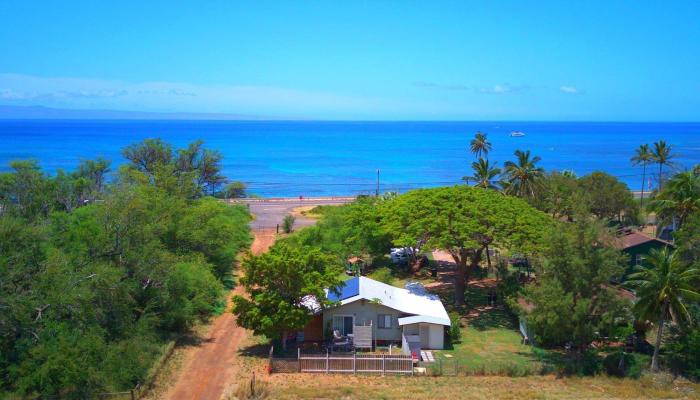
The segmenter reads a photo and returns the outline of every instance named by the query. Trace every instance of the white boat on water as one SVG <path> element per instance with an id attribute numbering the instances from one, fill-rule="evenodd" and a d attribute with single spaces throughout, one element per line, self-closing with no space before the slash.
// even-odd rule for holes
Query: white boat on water
<path id="1" fill-rule="evenodd" d="M 526 134 L 520 131 L 512 131 L 510 134 L 511 137 L 522 137 Z"/>

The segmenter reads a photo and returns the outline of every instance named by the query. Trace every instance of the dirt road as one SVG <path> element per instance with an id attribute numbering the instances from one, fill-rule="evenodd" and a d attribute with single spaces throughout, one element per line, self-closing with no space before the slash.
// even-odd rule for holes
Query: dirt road
<path id="1" fill-rule="evenodd" d="M 194 348 L 188 354 L 177 382 L 166 395 L 165 399 L 182 400 L 216 400 L 220 399 L 235 372 L 235 360 L 241 343 L 245 338 L 247 334 L 246 330 L 237 325 L 235 316 L 230 312 L 226 312 L 213 321 L 209 336 L 198 347 Z M 274 243 L 275 237 L 274 231 L 254 231 L 254 240 L 250 250 L 257 255 L 264 252 Z M 242 286 L 237 286 L 228 296 L 228 309 L 230 309 L 232 296 L 236 294 L 244 294 Z"/>
<path id="2" fill-rule="evenodd" d="M 177 381 L 165 394 L 164 399 L 181 400 L 219 400 L 237 372 L 236 360 L 239 349 L 249 333 L 237 325 L 235 317 L 230 311 L 232 295 L 244 294 L 244 289 L 239 286 L 229 293 L 227 311 L 214 319 L 208 337 L 204 339 L 200 345 L 187 350 Z M 257 218 L 250 224 L 255 237 L 250 249 L 255 255 L 265 251 L 274 243 L 276 236 L 274 225 L 295 208 L 301 205 L 297 202 L 278 200 L 251 204 L 250 210 Z M 348 200 L 324 200 L 317 201 L 305 201 L 302 205 L 341 204 Z M 299 218 L 296 227 L 312 225 L 315 221 L 307 218 Z"/>

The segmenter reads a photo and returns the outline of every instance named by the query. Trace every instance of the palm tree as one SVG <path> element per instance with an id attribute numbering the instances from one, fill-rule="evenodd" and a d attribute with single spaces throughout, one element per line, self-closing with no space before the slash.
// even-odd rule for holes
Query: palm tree
<path id="1" fill-rule="evenodd" d="M 680 228 L 690 214 L 700 211 L 700 171 L 692 170 L 676 174 L 671 178 L 663 189 L 650 204 L 650 208 L 654 210 L 662 221 L 674 223 L 676 228 Z"/>
<path id="2" fill-rule="evenodd" d="M 695 285 L 700 277 L 700 270 L 683 264 L 675 251 L 665 248 L 661 250 L 652 250 L 644 261 L 646 265 L 635 267 L 635 271 L 628 278 L 626 284 L 635 290 L 638 300 L 634 306 L 634 310 L 638 317 L 644 320 L 657 321 L 657 333 L 651 367 L 653 371 L 658 371 L 658 357 L 664 324 L 669 318 L 676 323 L 683 325 L 691 322 L 691 316 L 687 307 L 690 302 L 700 300 L 700 293 Z"/>
<path id="3" fill-rule="evenodd" d="M 487 140 L 487 134 L 482 132 L 478 131 L 473 138 L 470 143 L 470 150 L 477 158 L 481 158 L 482 154 L 487 158 L 489 152 L 492 148 L 492 144 Z"/>
<path id="4" fill-rule="evenodd" d="M 663 188 L 662 187 L 662 172 L 663 166 L 671 167 L 675 164 L 671 160 L 676 156 L 671 153 L 672 147 L 663 140 L 654 143 L 654 148 L 652 152 L 654 162 L 659 165 L 658 182 L 659 180 L 659 189 Z"/>
<path id="5" fill-rule="evenodd" d="M 642 165 L 643 169 L 643 174 L 641 190 L 641 197 L 640 206 L 643 207 L 644 195 L 644 189 L 646 178 L 646 167 L 654 160 L 654 156 L 650 149 L 648 144 L 644 144 L 639 146 L 636 150 L 635 155 L 631 159 L 632 165 Z"/>
<path id="6" fill-rule="evenodd" d="M 488 189 L 492 189 L 499 190 L 496 179 L 501 173 L 501 169 L 496 167 L 496 164 L 492 164 L 486 159 L 480 157 L 478 162 L 473 162 L 472 167 L 475 173 L 471 176 L 466 176 L 462 178 L 466 183 L 474 182 L 476 187 L 480 187 Z"/>
<path id="7" fill-rule="evenodd" d="M 538 156 L 530 157 L 530 151 L 524 151 L 518 150 L 514 153 L 517 159 L 516 162 L 508 161 L 504 164 L 506 177 L 504 186 L 506 193 L 522 197 L 533 197 L 541 179 L 544 177 L 544 169 L 535 165 L 542 159 Z"/>

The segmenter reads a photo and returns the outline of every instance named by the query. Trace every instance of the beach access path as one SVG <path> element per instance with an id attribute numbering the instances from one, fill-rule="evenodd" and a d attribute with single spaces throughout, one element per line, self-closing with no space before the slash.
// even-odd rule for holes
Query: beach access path
<path id="1" fill-rule="evenodd" d="M 234 295 L 244 295 L 245 291 L 241 286 L 237 286 L 227 295 L 227 311 L 213 320 L 208 336 L 198 345 L 188 349 L 176 380 L 163 398 L 175 400 L 220 400 L 238 370 L 237 358 L 240 347 L 249 333 L 243 328 L 237 325 L 235 315 L 231 313 L 231 300 Z M 249 203 L 251 212 L 256 218 L 250 223 L 254 238 L 251 249 L 254 254 L 265 252 L 276 240 L 276 230 L 270 227 L 280 223 L 283 218 L 297 207 L 336 204 L 343 204 L 351 200 L 330 199 L 294 201 L 285 199 L 277 199 L 269 201 L 257 201 Z M 309 218 L 297 217 L 296 228 L 311 225 L 316 221 Z"/>

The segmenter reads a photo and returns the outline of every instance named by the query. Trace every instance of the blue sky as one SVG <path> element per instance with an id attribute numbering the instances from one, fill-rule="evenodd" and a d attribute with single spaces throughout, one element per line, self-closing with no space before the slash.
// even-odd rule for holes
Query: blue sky
<path id="1" fill-rule="evenodd" d="M 6 0 L 0 3 L 0 105 L 40 105 L 60 108 L 223 113 L 280 118 L 396 120 L 559 120 L 700 121 L 700 1 L 550 1 L 529 2 L 441 1 L 293 1 L 209 1 L 205 2 L 151 1 L 18 1 Z"/>

